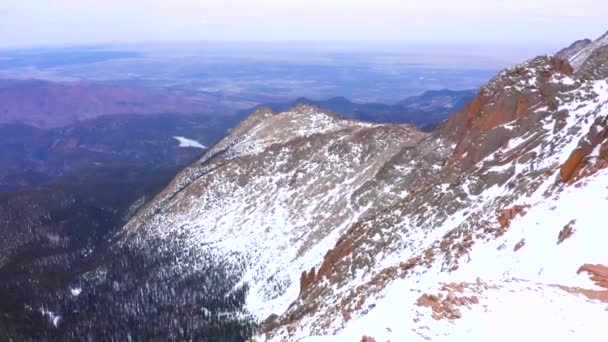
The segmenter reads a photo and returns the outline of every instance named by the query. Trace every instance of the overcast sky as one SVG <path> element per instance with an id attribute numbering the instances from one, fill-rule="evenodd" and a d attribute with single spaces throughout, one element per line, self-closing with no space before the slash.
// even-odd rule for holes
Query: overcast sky
<path id="1" fill-rule="evenodd" d="M 0 0 L 0 46 L 22 46 L 167 41 L 228 40 L 248 40 L 253 41 L 286 40 L 393 41 L 435 44 L 474 44 L 519 45 L 542 44 L 559 46 L 583 37 L 595 38 L 608 29 L 608 1 L 597 0 L 351 0 L 83 0 Z"/>

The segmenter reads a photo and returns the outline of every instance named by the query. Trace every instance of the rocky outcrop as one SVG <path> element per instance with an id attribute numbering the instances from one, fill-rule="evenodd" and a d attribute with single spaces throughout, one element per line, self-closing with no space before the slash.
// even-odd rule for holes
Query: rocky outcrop
<path id="1" fill-rule="evenodd" d="M 518 216 L 524 216 L 526 213 L 526 209 L 529 208 L 529 205 L 516 205 L 510 208 L 504 209 L 500 212 L 498 219 L 500 226 L 500 230 L 503 231 L 509 227 L 511 220 Z"/>
<path id="2" fill-rule="evenodd" d="M 570 155 L 564 164 L 560 167 L 560 175 L 562 182 L 568 182 L 574 178 L 575 174 L 579 172 L 582 166 L 583 162 L 589 151 L 585 152 L 582 148 L 576 148 Z"/>
<path id="3" fill-rule="evenodd" d="M 565 241 L 567 239 L 571 237 L 574 233 L 574 225 L 576 222 L 576 220 L 572 220 L 567 224 L 565 225 L 558 235 L 558 239 L 557 243 L 558 245 Z"/>
<path id="4" fill-rule="evenodd" d="M 463 307 L 479 304 L 479 298 L 475 295 L 465 296 L 467 295 L 461 294 L 467 289 L 471 288 L 477 293 L 481 293 L 480 281 L 476 284 L 461 284 L 453 283 L 444 285 L 441 290 L 437 295 L 431 294 L 424 294 L 420 296 L 416 302 L 417 306 L 430 308 L 433 312 L 432 315 L 433 319 L 438 320 L 446 319 L 449 320 L 454 320 L 462 318 L 462 313 L 459 307 Z"/>
<path id="5" fill-rule="evenodd" d="M 598 117 L 590 127 L 587 133 L 580 141 L 578 145 L 560 169 L 560 174 L 562 182 L 568 182 L 572 183 L 578 179 L 581 175 L 581 173 L 586 166 L 589 166 L 587 162 L 589 157 L 595 149 L 597 149 L 605 141 L 608 136 L 608 117 Z M 600 167 L 603 163 L 597 164 L 596 162 L 596 167 Z"/>
<path id="6" fill-rule="evenodd" d="M 529 117 L 528 125 L 533 119 L 544 113 L 537 113 L 533 109 L 545 106 L 549 109 L 556 108 L 556 96 L 563 85 L 556 84 L 553 77 L 568 77 L 572 75 L 573 70 L 568 61 L 557 57 L 543 56 L 531 60 L 523 65 L 507 69 L 491 80 L 489 84 L 480 90 L 476 97 L 466 109 L 454 115 L 443 128 L 457 135 L 457 145 L 454 151 L 453 160 L 459 160 L 467 168 L 498 150 L 508 142 L 510 138 L 509 132 L 496 129 L 500 126 L 520 118 Z"/>

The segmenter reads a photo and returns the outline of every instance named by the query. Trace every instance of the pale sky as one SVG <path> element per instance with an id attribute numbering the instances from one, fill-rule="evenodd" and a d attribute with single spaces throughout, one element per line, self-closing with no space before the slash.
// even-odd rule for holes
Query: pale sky
<path id="1" fill-rule="evenodd" d="M 240 41 L 392 41 L 435 44 L 471 44 L 520 45 L 540 44 L 561 46 L 579 38 L 595 38 L 608 30 L 608 1 L 598 0 L 216 0 L 0 0 L 0 46 L 19 46 L 177 41 L 223 40 Z"/>

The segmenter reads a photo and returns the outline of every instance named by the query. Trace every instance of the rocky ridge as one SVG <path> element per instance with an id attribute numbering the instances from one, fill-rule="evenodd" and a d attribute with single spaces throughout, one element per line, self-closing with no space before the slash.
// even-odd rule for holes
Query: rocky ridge
<path id="1" fill-rule="evenodd" d="M 227 138 L 217 144 L 197 163 L 189 167 L 152 203 L 125 227 L 126 232 L 125 243 L 146 244 L 150 238 L 165 242 L 168 248 L 187 248 L 190 254 L 205 249 L 217 257 L 242 266 L 238 271 L 250 287 L 248 310 L 266 315 L 284 310 L 301 290 L 298 280 L 301 272 L 319 264 L 328 248 L 333 245 L 351 223 L 380 209 L 371 204 L 378 195 L 373 177 L 402 149 L 413 145 L 427 135 L 405 125 L 375 125 L 342 119 L 317 107 L 300 106 L 279 115 L 262 108 L 237 126 Z M 397 193 L 383 199 L 387 207 L 406 195 Z M 196 269 L 196 260 L 184 260 L 174 267 Z"/>

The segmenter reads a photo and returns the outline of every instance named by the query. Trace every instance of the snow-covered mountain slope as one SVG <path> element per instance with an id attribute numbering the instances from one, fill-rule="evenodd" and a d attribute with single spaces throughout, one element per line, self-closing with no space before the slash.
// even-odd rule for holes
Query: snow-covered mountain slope
<path id="1" fill-rule="evenodd" d="M 608 318 L 608 256 L 603 245 L 608 234 L 601 229 L 602 208 L 608 208 L 608 78 L 605 67 L 608 57 L 598 41 L 587 45 L 572 58 L 578 67 L 559 57 L 541 56 L 503 71 L 482 88 L 472 102 L 428 135 L 404 125 L 376 125 L 346 120 L 313 106 L 300 106 L 279 115 L 263 109 L 252 114 L 194 164 L 178 175 L 171 184 L 130 221 L 116 240 L 117 244 L 152 253 L 158 248 L 171 251 L 170 274 L 187 275 L 203 268 L 211 258 L 214 264 L 225 264 L 230 276 L 239 279 L 237 288 L 248 287 L 246 310 L 263 321 L 255 338 L 259 341 L 339 341 L 356 340 L 377 341 L 460 340 L 595 340 Z"/>
<path id="2" fill-rule="evenodd" d="M 569 59 L 571 64 L 574 68 L 576 70 L 580 69 L 585 62 L 594 51 L 603 46 L 608 45 L 608 32 L 596 40 L 588 44 L 574 44 L 574 46 L 579 48 L 576 53 L 572 54 L 567 54 L 564 56 Z"/>
<path id="3" fill-rule="evenodd" d="M 278 116 L 262 108 L 233 130 L 232 134 L 218 144 L 198 163 L 185 170 L 157 200 L 125 228 L 146 244 L 150 238 L 162 240 L 168 248 L 176 248 L 190 256 L 206 250 L 216 257 L 243 268 L 235 270 L 250 287 L 247 308 L 261 316 L 284 311 L 300 290 L 300 272 L 318 265 L 326 252 L 353 222 L 380 209 L 379 205 L 371 206 L 375 193 L 374 178 L 394 155 L 418 142 L 425 135 L 408 126 L 374 125 L 342 119 L 315 107 L 301 106 Z M 197 258 L 187 258 L 174 266 L 189 271 L 197 269 Z M 386 207 L 403 197 L 396 194 L 385 197 Z"/>
<path id="4" fill-rule="evenodd" d="M 328 340 L 360 339 L 364 334 L 383 340 L 457 340 L 468 337 L 478 340 L 513 340 L 560 336 L 560 340 L 576 340 L 597 334 L 608 317 L 607 289 L 605 266 L 585 269 L 584 265 L 608 265 L 608 258 L 603 251 L 604 233 L 598 231 L 600 208 L 608 208 L 608 189 L 606 128 L 608 112 L 608 84 L 606 79 L 580 78 L 565 61 L 550 57 L 539 57 L 501 73 L 483 88 L 468 108 L 456 114 L 436 132 L 412 149 L 443 139 L 451 139 L 452 153 L 444 159 L 436 177 L 426 177 L 405 190 L 411 194 L 390 209 L 356 222 L 328 254 L 311 284 L 288 311 L 267 327 L 262 337 L 271 340 L 303 340 L 312 335 L 329 335 Z M 543 313 L 541 322 L 526 324 L 527 330 L 509 329 L 508 325 L 526 321 L 524 317 L 536 317 Z M 521 314 L 525 301 L 535 302 L 534 310 Z M 501 319 L 482 329 L 480 318 Z M 545 329 L 553 324 L 560 327 L 549 332 Z"/>

